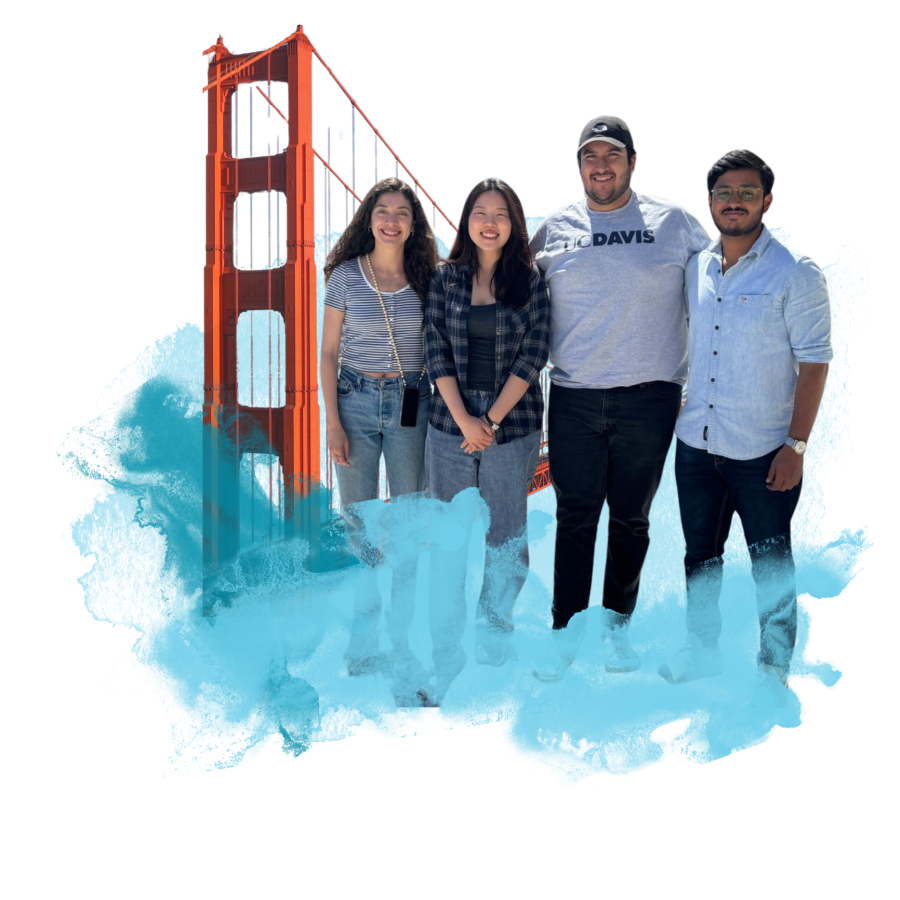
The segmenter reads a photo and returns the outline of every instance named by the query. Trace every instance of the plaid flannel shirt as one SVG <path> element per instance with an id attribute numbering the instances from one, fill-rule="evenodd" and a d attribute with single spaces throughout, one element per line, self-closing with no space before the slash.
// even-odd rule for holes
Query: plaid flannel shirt
<path id="1" fill-rule="evenodd" d="M 535 267 L 531 277 L 528 302 L 516 309 L 497 303 L 496 370 L 495 395 L 499 393 L 509 376 L 516 375 L 529 383 L 529 388 L 503 420 L 494 440 L 500 445 L 542 429 L 544 407 L 539 377 L 546 365 L 549 353 L 549 300 L 543 277 Z M 472 295 L 473 273 L 471 267 L 442 264 L 432 278 L 425 309 L 425 362 L 432 383 L 443 377 L 457 377 L 462 398 L 468 409 L 467 395 L 468 341 L 467 325 Z M 442 432 L 462 436 L 444 400 L 436 389 L 430 407 L 429 424 Z"/>

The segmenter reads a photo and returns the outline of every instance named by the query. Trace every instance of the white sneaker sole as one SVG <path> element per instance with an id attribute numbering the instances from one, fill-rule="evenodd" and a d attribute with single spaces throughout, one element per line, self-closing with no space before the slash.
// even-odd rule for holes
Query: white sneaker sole
<path id="1" fill-rule="evenodd" d="M 613 663 L 607 662 L 604 667 L 607 672 L 616 673 L 626 673 L 636 671 L 640 669 L 642 665 L 641 659 L 637 659 L 637 660 L 619 663 Z"/>
<path id="2" fill-rule="evenodd" d="M 553 668 L 549 666 L 545 668 L 534 667 L 533 671 L 534 677 L 540 681 L 546 683 L 551 683 L 559 681 L 563 678 L 568 666 L 561 663 L 559 668 Z"/>
<path id="3" fill-rule="evenodd" d="M 605 656 L 604 667 L 607 672 L 616 673 L 626 673 L 639 670 L 642 664 L 640 657 L 629 647 L 620 647 L 612 646 L 608 648 Z"/>
<path id="4" fill-rule="evenodd" d="M 718 664 L 708 667 L 704 670 L 685 673 L 681 673 L 678 679 L 674 676 L 670 668 L 669 664 L 665 663 L 659 667 L 658 674 L 669 683 L 674 684 L 682 684 L 701 679 L 715 676 L 721 674 L 724 670 L 724 666 L 720 661 Z"/>
<path id="5" fill-rule="evenodd" d="M 697 666 L 686 671 L 680 670 L 677 677 L 669 666 L 669 662 L 665 662 L 655 671 L 670 684 L 686 684 L 690 681 L 696 681 L 700 678 L 708 678 L 714 675 L 721 675 L 725 670 L 725 664 L 721 652 L 704 666 Z"/>

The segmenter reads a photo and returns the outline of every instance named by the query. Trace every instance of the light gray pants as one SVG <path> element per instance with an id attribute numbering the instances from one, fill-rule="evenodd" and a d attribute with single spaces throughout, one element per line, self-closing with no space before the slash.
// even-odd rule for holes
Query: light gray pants
<path id="1" fill-rule="evenodd" d="M 435 499 L 449 503 L 460 492 L 473 487 L 478 489 L 490 515 L 485 552 L 485 574 L 476 616 L 479 626 L 492 632 L 507 633 L 512 631 L 512 609 L 527 576 L 529 563 L 526 526 L 528 489 L 535 472 L 540 452 L 540 432 L 502 444 L 494 443 L 483 451 L 467 454 L 461 448 L 462 438 L 442 432 L 429 425 L 426 443 L 426 467 L 429 490 Z M 463 523 L 466 537 L 457 549 L 434 548 L 431 561 L 430 618 L 435 654 L 455 652 L 465 626 L 465 582 L 467 571 L 467 550 L 473 519 Z"/>

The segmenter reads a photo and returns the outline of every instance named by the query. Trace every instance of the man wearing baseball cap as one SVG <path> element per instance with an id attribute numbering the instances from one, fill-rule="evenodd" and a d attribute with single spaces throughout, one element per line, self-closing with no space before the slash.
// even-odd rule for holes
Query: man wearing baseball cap
<path id="1" fill-rule="evenodd" d="M 575 657 L 590 599 L 597 529 L 604 501 L 609 505 L 609 529 L 603 592 L 607 671 L 624 673 L 641 667 L 628 639 L 627 626 L 636 604 L 641 570 L 649 545 L 648 516 L 671 442 L 687 372 L 687 331 L 683 274 L 688 260 L 711 241 L 698 221 L 676 205 L 632 191 L 630 181 L 637 160 L 631 131 L 619 117 L 599 116 L 586 124 L 577 143 L 577 158 L 585 197 L 551 214 L 538 228 L 531 245 L 548 285 L 551 300 L 549 438 L 550 472 L 558 502 L 553 601 L 554 652 L 534 669 L 535 676 L 544 681 L 558 680 Z"/>

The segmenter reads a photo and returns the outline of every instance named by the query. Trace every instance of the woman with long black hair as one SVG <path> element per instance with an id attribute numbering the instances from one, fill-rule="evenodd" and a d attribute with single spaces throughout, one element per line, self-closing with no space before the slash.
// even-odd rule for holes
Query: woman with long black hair
<path id="1" fill-rule="evenodd" d="M 424 449 L 431 391 L 423 362 L 423 330 L 424 302 L 438 258 L 434 237 L 415 192 L 400 179 L 390 178 L 378 182 L 366 195 L 350 223 L 328 257 L 324 270 L 327 285 L 322 340 L 320 373 L 326 417 L 326 451 L 335 464 L 349 548 L 369 566 L 369 579 L 363 579 L 357 593 L 351 640 L 345 656 L 349 675 L 376 671 L 383 661 L 378 651 L 377 625 L 382 607 L 373 572 L 380 555 L 366 535 L 361 518 L 355 514 L 352 505 L 377 498 L 380 460 L 383 454 L 391 497 L 424 490 Z M 413 601 L 409 580 L 395 572 L 392 607 L 387 626 L 396 654 L 404 654 Z"/>
<path id="2" fill-rule="evenodd" d="M 527 522 L 527 491 L 539 459 L 544 407 L 539 378 L 549 353 L 549 305 L 544 282 L 532 259 L 521 201 L 509 185 L 493 177 L 477 184 L 465 199 L 459 231 L 446 264 L 435 271 L 426 305 L 426 366 L 436 388 L 430 411 L 426 452 L 429 488 L 433 497 L 448 502 L 466 488 L 477 487 L 489 513 L 484 581 L 476 614 L 476 660 L 481 663 L 501 665 L 515 654 L 510 641 L 512 608 L 528 573 Z M 462 547 L 436 554 L 432 562 L 431 617 L 438 701 L 466 660 L 459 642 L 465 622 L 466 543 Z"/>

